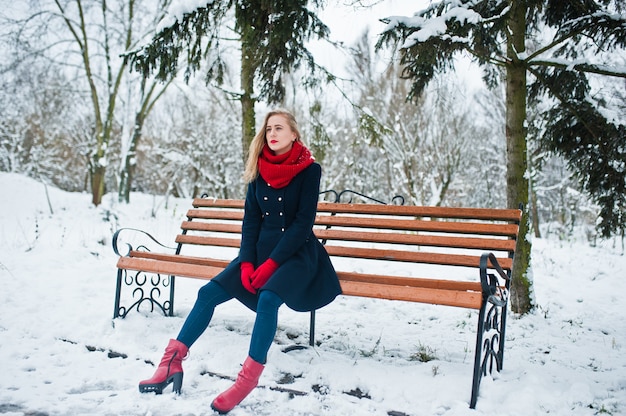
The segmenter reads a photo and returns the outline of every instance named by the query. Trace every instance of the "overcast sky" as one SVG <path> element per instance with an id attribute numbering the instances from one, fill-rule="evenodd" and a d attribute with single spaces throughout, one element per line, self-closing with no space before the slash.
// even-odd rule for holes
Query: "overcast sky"
<path id="1" fill-rule="evenodd" d="M 320 14 L 320 18 L 331 28 L 332 37 L 351 44 L 362 33 L 365 28 L 369 26 L 371 32 L 375 35 L 379 33 L 385 27 L 378 19 L 393 15 L 402 15 L 406 16 L 413 15 L 416 11 L 421 10 L 429 3 L 429 0 L 365 0 L 358 2 L 354 0 L 345 0 L 333 2 L 331 0 Z M 354 6 L 349 5 L 351 3 L 358 3 Z M 371 5 L 371 7 L 365 7 Z"/>
<path id="2" fill-rule="evenodd" d="M 317 15 L 331 30 L 330 40 L 343 42 L 347 46 L 351 46 L 369 27 L 371 43 L 374 44 L 378 38 L 378 34 L 386 27 L 379 19 L 394 15 L 409 16 L 422 9 L 428 4 L 430 0 L 364 0 L 360 1 L 352 0 L 345 0 L 341 1 L 329 1 L 322 11 Z M 318 62 L 332 70 L 337 75 L 344 76 L 343 69 L 346 59 L 341 53 L 335 50 L 326 43 L 313 42 L 310 47 Z"/>
<path id="3" fill-rule="evenodd" d="M 391 16 L 411 16 L 415 13 L 426 8 L 432 0 L 342 0 L 340 1 L 329 1 L 325 8 L 318 15 L 321 19 L 331 30 L 331 40 L 342 41 L 348 46 L 352 45 L 362 34 L 369 27 L 371 43 L 375 43 L 385 26 L 379 19 Z M 338 76 L 345 76 L 345 63 L 347 59 L 345 55 L 324 43 L 313 42 L 310 47 L 319 63 L 325 66 Z M 467 59 L 460 59 L 457 64 L 457 73 L 467 86 L 471 89 L 482 87 L 481 70 Z M 380 68 L 382 72 L 387 62 L 384 58 Z"/>

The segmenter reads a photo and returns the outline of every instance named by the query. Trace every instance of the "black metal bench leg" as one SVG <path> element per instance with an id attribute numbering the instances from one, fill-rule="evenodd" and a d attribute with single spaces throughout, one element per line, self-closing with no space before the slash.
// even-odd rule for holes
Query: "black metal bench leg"
<path id="1" fill-rule="evenodd" d="M 315 310 L 310 311 L 310 329 L 309 344 L 310 346 L 314 346 L 315 338 Z"/>
<path id="2" fill-rule="evenodd" d="M 175 276 L 171 275 L 169 276 L 170 282 L 169 280 L 170 286 L 169 309 L 168 314 L 170 316 L 174 316 L 174 302 L 175 282 Z"/>
<path id="3" fill-rule="evenodd" d="M 470 403 L 470 408 L 474 409 L 476 405 L 482 376 L 484 372 L 482 364 L 483 360 L 482 353 L 484 327 L 485 305 L 483 300 L 483 305 L 480 310 L 479 314 L 476 341 L 472 388 Z"/>
<path id="4" fill-rule="evenodd" d="M 504 350 L 504 334 L 506 319 L 507 302 L 491 302 L 488 297 L 484 295 L 483 305 L 480 310 L 478 324 L 474 365 L 472 392 L 470 404 L 470 408 L 474 409 L 477 401 L 482 376 L 486 375 L 488 370 L 491 375 L 495 367 L 498 372 L 502 370 Z"/>
<path id="5" fill-rule="evenodd" d="M 118 269 L 117 275 L 117 279 L 116 290 L 114 308 L 113 319 L 118 318 L 119 316 L 121 292 L 122 280 L 122 275 L 123 271 L 122 269 Z"/>
<path id="6" fill-rule="evenodd" d="M 496 370 L 501 371 L 503 367 L 504 349 L 505 339 L 506 319 L 507 309 L 506 304 L 500 311 L 501 316 L 500 321 L 500 344 L 498 354 L 498 361 L 497 359 L 498 366 Z"/>

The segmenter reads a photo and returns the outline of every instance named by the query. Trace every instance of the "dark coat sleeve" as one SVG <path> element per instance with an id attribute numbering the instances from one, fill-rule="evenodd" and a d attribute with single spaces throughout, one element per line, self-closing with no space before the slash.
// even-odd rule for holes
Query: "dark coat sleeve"
<path id="1" fill-rule="evenodd" d="M 242 224 L 242 235 L 239 256 L 239 260 L 242 262 L 249 262 L 255 264 L 257 256 L 256 253 L 256 243 L 259 237 L 262 219 L 262 213 L 255 195 L 256 191 L 256 181 L 249 184 L 245 201 L 244 216 Z"/>
<path id="2" fill-rule="evenodd" d="M 316 214 L 318 201 L 319 187 L 321 176 L 321 168 L 319 164 L 314 163 L 303 172 L 304 176 L 302 186 L 298 200 L 298 207 L 296 215 L 293 221 L 285 231 L 279 242 L 270 254 L 270 258 L 277 262 L 279 265 L 283 263 L 297 252 L 311 236 Z"/>

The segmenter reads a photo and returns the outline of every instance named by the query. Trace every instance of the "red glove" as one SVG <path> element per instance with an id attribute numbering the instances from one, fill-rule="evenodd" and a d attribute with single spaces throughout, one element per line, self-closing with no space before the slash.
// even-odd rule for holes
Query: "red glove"
<path id="1" fill-rule="evenodd" d="M 254 265 L 249 262 L 242 262 L 240 266 L 241 272 L 241 281 L 244 288 L 253 294 L 256 294 L 256 290 L 252 287 L 251 282 L 251 277 L 254 271 Z"/>
<path id="2" fill-rule="evenodd" d="M 260 265 L 254 272 L 251 277 L 251 284 L 253 288 L 258 290 L 260 288 L 266 283 L 274 272 L 278 269 L 279 265 L 273 259 L 269 258 L 265 262 Z"/>

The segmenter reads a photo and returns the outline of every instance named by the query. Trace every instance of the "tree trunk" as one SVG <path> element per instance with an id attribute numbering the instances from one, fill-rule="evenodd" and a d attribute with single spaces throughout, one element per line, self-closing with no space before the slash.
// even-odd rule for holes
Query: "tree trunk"
<path id="1" fill-rule="evenodd" d="M 534 238 L 541 238 L 541 234 L 539 226 L 539 216 L 537 202 L 538 204 L 537 198 L 537 194 L 534 185 L 534 183 L 531 179 L 530 190 L 530 211 L 532 227 L 534 231 Z"/>
<path id="2" fill-rule="evenodd" d="M 254 76 L 256 69 L 256 63 L 254 45 L 251 45 L 246 39 L 246 34 L 242 34 L 241 53 L 241 88 L 243 92 L 241 97 L 242 117 L 242 152 L 244 167 L 246 161 L 250 144 L 255 134 L 255 113 L 254 82 Z M 249 28 L 243 30 L 254 30 Z"/>
<path id="3" fill-rule="evenodd" d="M 533 306 L 531 297 L 532 289 L 532 272 L 530 267 L 531 251 L 531 244 L 529 233 L 530 228 L 528 211 L 529 189 L 529 183 L 527 177 L 527 152 L 525 122 L 526 118 L 526 73 L 525 62 L 518 58 L 519 54 L 525 51 L 526 6 L 524 1 L 510 0 L 510 9 L 508 52 L 509 63 L 507 67 L 506 88 L 506 129 L 507 151 L 507 204 L 509 208 L 518 208 L 521 204 L 524 210 L 524 214 L 520 225 L 519 238 L 517 245 L 515 264 L 512 274 L 511 293 L 511 307 L 513 312 L 523 314 L 532 310 Z"/>
<path id="4" fill-rule="evenodd" d="M 131 141 L 124 160 L 124 164 L 120 174 L 120 181 L 118 193 L 118 201 L 129 203 L 130 201 L 130 193 L 135 170 L 136 168 L 136 151 L 138 143 L 141 139 L 144 117 L 141 111 L 136 114 Z"/>
<path id="5" fill-rule="evenodd" d="M 118 194 L 118 201 L 121 202 L 129 203 L 130 199 L 130 190 L 134 167 L 133 161 L 134 155 L 135 157 L 134 151 L 129 150 L 125 157 L 124 164 L 121 170 L 120 175 L 120 180 Z"/>
<path id="6" fill-rule="evenodd" d="M 92 203 L 96 206 L 100 206 L 105 190 L 105 179 L 106 167 L 100 164 L 97 157 L 92 160 L 91 173 Z"/>

